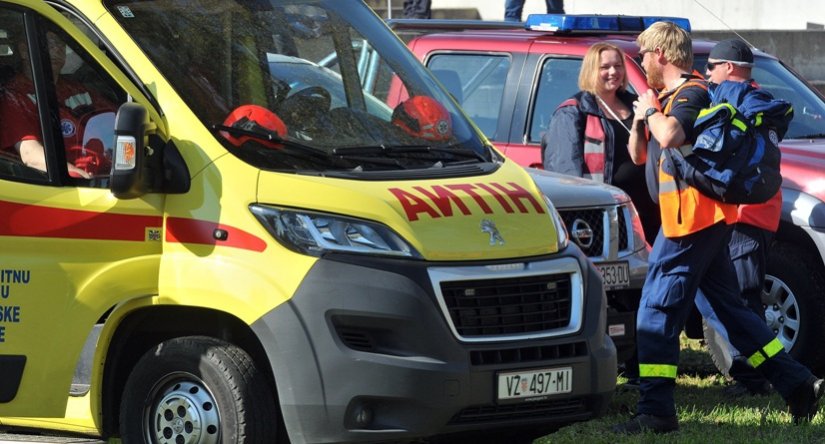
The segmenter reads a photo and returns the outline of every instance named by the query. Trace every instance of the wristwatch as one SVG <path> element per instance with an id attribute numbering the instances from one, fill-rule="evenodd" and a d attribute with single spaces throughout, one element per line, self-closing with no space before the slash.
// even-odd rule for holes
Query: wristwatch
<path id="1" fill-rule="evenodd" d="M 644 123 L 649 126 L 649 122 L 648 121 L 649 117 L 661 111 L 654 107 L 649 107 L 645 112 L 644 119 Z"/>

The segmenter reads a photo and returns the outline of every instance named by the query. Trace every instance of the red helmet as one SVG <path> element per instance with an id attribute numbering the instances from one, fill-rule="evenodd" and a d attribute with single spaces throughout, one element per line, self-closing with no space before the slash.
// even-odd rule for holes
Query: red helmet
<path id="1" fill-rule="evenodd" d="M 239 106 L 229 114 L 223 123 L 226 126 L 264 133 L 271 132 L 280 137 L 285 137 L 287 130 L 285 123 L 273 112 L 261 106 L 248 104 Z M 221 135 L 232 144 L 239 147 L 248 141 L 251 137 L 243 135 L 236 137 L 222 130 Z M 255 139 L 266 146 L 277 149 L 282 148 L 282 144 L 262 141 Z"/>
<path id="2" fill-rule="evenodd" d="M 414 96 L 396 106 L 392 116 L 392 123 L 398 126 L 411 135 L 428 140 L 439 141 L 448 140 L 452 135 L 452 127 L 450 114 L 440 103 L 428 96 Z"/>

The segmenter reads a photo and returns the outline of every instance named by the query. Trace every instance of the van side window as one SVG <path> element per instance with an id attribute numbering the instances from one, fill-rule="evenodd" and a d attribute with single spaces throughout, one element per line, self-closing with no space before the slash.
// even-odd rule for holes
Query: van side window
<path id="1" fill-rule="evenodd" d="M 542 137 L 549 127 L 550 121 L 555 110 L 559 104 L 579 91 L 578 84 L 578 78 L 582 63 L 582 59 L 560 58 L 549 58 L 543 64 L 533 103 L 533 109 L 530 120 L 530 128 L 528 141 L 532 143 L 540 143 Z"/>
<path id="2" fill-rule="evenodd" d="M 32 81 L 31 65 L 29 61 L 29 49 L 26 40 L 22 12 L 0 8 L 0 177 L 32 182 L 47 182 L 45 154 L 41 143 L 43 139 L 39 123 L 39 116 Z"/>
<path id="3" fill-rule="evenodd" d="M 452 95 L 478 127 L 489 139 L 496 140 L 498 123 L 506 78 L 511 64 L 510 57 L 503 55 L 438 54 L 429 59 L 427 66 Z"/>
<path id="4" fill-rule="evenodd" d="M 18 163 L 11 168 L 0 168 L 0 173 L 22 180 L 46 180 L 48 168 L 60 165 L 56 170 L 62 178 L 58 183 L 89 187 L 107 187 L 111 164 L 111 154 L 114 141 L 114 119 L 119 105 L 126 101 L 126 94 L 92 59 L 75 41 L 54 25 L 44 20 L 39 21 L 38 32 L 39 49 L 27 48 L 22 18 L 17 12 L 19 26 L 15 29 L 9 26 L 9 47 L 15 50 L 12 55 L 19 60 L 4 84 L 0 117 L 2 124 L 0 139 L 3 153 Z M 35 81 L 42 78 L 48 97 L 41 98 L 35 95 Z M 51 122 L 48 132 L 49 137 L 45 137 L 40 122 Z M 41 57 L 41 68 L 36 70 L 31 57 Z"/>
<path id="5" fill-rule="evenodd" d="M 58 141 L 62 141 L 68 168 L 69 177 L 74 179 L 75 184 L 83 186 L 107 186 L 110 171 L 114 137 L 114 121 L 118 107 L 127 100 L 126 94 L 92 58 L 73 40 L 57 29 L 49 26 L 46 33 L 46 44 L 50 60 L 51 80 L 54 87 L 57 108 L 59 135 Z"/>

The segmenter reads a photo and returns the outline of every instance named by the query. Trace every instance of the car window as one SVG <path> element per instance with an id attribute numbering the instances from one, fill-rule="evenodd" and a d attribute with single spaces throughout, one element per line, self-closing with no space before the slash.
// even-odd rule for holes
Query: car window
<path id="1" fill-rule="evenodd" d="M 530 122 L 530 130 L 528 134 L 528 142 L 539 143 L 543 135 L 548 128 L 553 113 L 560 103 L 575 94 L 578 90 L 578 78 L 582 60 L 571 58 L 549 58 L 544 61 L 536 88 Z"/>
<path id="2" fill-rule="evenodd" d="M 65 159 L 65 168 L 61 167 L 56 170 L 65 176 L 63 182 L 86 187 L 107 187 L 114 133 L 115 114 L 120 104 L 126 101 L 126 94 L 77 42 L 51 22 L 40 19 L 31 34 L 37 33 L 39 47 L 28 47 L 24 25 L 21 13 L 3 10 L 0 14 L 0 74 L 2 78 L 0 119 L 5 124 L 0 143 L 0 175 L 23 181 L 46 182 L 54 166 L 51 159 Z M 40 79 L 51 86 L 42 92 L 34 87 Z M 41 122 L 54 122 L 52 128 L 41 129 Z M 39 70 L 32 62 L 37 59 L 44 62 Z"/>
<path id="3" fill-rule="evenodd" d="M 431 57 L 428 61 L 427 66 L 442 83 L 484 134 L 491 140 L 497 140 L 497 129 L 506 78 L 511 65 L 510 56 L 489 54 L 478 55 L 464 54 L 439 54 Z"/>

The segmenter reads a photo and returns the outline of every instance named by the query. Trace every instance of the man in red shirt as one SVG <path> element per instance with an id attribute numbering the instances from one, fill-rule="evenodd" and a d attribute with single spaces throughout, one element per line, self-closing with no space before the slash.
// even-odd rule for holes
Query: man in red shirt
<path id="1" fill-rule="evenodd" d="M 60 77 L 59 73 L 66 61 L 66 45 L 54 34 L 48 33 L 49 50 L 59 106 L 60 128 L 67 154 L 69 176 L 87 178 L 100 171 L 104 171 L 110 166 L 104 154 L 102 141 L 94 137 L 84 141 L 84 135 L 87 124 L 94 118 L 103 114 L 111 114 L 111 119 L 101 119 L 113 123 L 114 114 L 116 107 L 109 101 L 90 91 L 79 84 Z M 3 123 L 3 130 L 0 134 L 0 149 L 17 153 L 25 165 L 41 171 L 46 171 L 46 158 L 42 140 L 42 134 L 34 86 L 31 74 L 27 48 L 21 43 L 19 50 L 22 59 L 21 68 L 15 77 L 4 86 L 0 99 L 0 119 Z"/>

